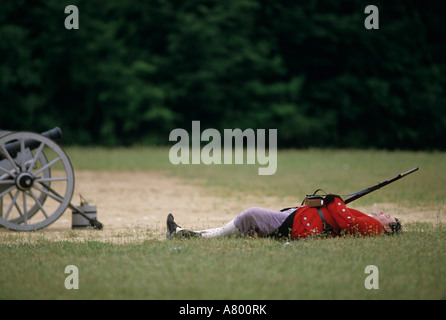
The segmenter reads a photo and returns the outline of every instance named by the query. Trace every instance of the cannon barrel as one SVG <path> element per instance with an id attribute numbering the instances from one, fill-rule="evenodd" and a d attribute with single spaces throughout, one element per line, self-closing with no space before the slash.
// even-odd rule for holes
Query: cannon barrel
<path id="1" fill-rule="evenodd" d="M 62 140 L 62 130 L 58 127 L 56 127 L 52 129 L 45 132 L 41 133 L 41 135 L 54 141 L 57 141 Z M 5 147 L 10 156 L 14 159 L 17 155 L 21 148 L 20 141 L 14 141 L 16 142 L 9 143 L 5 145 Z M 32 150 L 38 148 L 40 144 L 40 142 L 35 140 L 29 139 L 28 139 L 24 141 L 25 148 L 28 148 Z M 4 156 L 0 154 L 0 160 L 4 159 Z"/>

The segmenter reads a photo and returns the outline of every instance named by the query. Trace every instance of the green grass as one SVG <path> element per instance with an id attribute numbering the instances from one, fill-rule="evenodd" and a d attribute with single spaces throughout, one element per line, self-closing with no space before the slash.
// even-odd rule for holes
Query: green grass
<path id="1" fill-rule="evenodd" d="M 43 238 L 28 242 L 26 235 L 19 239 L 4 232 L 0 241 L 0 299 L 430 299 L 446 299 L 446 271 L 444 245 L 446 236 L 444 224 L 438 223 L 413 222 L 405 226 L 408 231 L 396 237 L 358 238 L 351 237 L 302 241 L 285 246 L 283 242 L 268 239 L 234 238 L 199 240 L 146 241 L 116 244 L 91 240 L 82 242 L 70 241 L 49 241 Z M 279 152 L 277 173 L 272 176 L 257 176 L 257 165 L 194 165 L 172 166 L 168 160 L 168 148 L 101 149 L 66 148 L 76 170 L 154 170 L 182 178 L 187 182 L 206 187 L 210 193 L 234 202 L 245 195 L 285 197 L 295 197 L 299 203 L 305 194 L 317 188 L 340 194 L 362 189 L 419 165 L 419 171 L 358 201 L 361 206 L 385 201 L 406 208 L 426 206 L 442 214 L 445 210 L 446 153 L 327 150 L 292 150 Z M 67 265 L 76 265 L 79 270 L 79 290 L 67 290 L 63 284 L 67 275 L 63 272 Z M 363 284 L 367 276 L 364 272 L 367 265 L 376 265 L 379 271 L 379 289 L 367 290 Z"/>
<path id="2" fill-rule="evenodd" d="M 435 299 L 446 299 L 446 267 L 443 260 L 445 235 L 444 226 L 419 225 L 413 227 L 414 231 L 398 237 L 368 238 L 346 238 L 304 241 L 286 246 L 282 243 L 268 239 L 234 238 L 204 240 L 178 240 L 121 245 L 91 241 L 79 243 L 73 242 L 50 242 L 43 240 L 35 244 L 2 244 L 0 248 L 3 264 L 0 280 L 0 299 L 229 299 Z M 67 290 L 64 285 L 65 277 L 64 269 L 68 265 L 76 265 L 79 270 L 79 290 Z M 365 268 L 369 265 L 377 265 L 379 273 L 379 289 L 365 289 Z"/>

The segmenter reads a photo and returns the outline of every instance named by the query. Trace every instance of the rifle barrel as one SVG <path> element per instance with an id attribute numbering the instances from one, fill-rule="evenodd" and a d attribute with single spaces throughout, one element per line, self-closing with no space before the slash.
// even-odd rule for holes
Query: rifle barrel
<path id="1" fill-rule="evenodd" d="M 384 186 L 385 186 L 402 178 L 418 170 L 420 168 L 416 167 L 406 172 L 399 174 L 396 176 L 385 181 L 381 182 L 376 185 L 360 191 L 355 193 L 350 197 L 344 201 L 346 205 L 347 204 L 372 192 L 379 189 Z"/>

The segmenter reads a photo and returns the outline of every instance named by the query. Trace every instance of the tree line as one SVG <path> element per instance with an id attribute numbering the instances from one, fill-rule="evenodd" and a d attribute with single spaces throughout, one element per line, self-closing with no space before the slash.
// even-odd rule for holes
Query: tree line
<path id="1" fill-rule="evenodd" d="M 295 1 L 287 0 L 135 0 L 131 1 L 67 0 L 5 0 L 0 2 L 0 129 L 44 131 L 55 126 L 62 127 L 66 144 L 115 146 L 141 144 L 167 145 L 169 134 L 175 127 L 190 130 L 192 121 L 199 120 L 203 128 L 277 129 L 279 148 L 327 147 L 403 149 L 419 150 L 446 149 L 446 48 L 444 40 L 445 24 L 439 1 L 372 1 L 379 10 L 379 29 L 367 29 L 363 24 L 368 15 L 364 10 L 371 1 L 353 0 L 330 1 L 326 0 Z M 67 15 L 63 9 L 74 4 L 79 10 L 79 28 L 68 30 L 64 24 Z"/>

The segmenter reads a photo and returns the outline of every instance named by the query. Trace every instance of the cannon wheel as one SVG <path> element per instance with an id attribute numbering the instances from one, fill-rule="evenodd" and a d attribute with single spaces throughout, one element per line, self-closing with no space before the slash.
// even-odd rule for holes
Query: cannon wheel
<path id="1" fill-rule="evenodd" d="M 71 163 L 65 152 L 53 141 L 39 134 L 28 132 L 16 132 L 0 137 L 0 154 L 3 159 L 0 163 L 0 225 L 12 230 L 21 231 L 31 231 L 41 229 L 56 221 L 64 212 L 70 203 L 74 189 L 74 175 Z M 13 159 L 7 149 L 8 143 L 19 143 L 21 149 Z M 29 150 L 25 145 L 28 140 L 38 141 L 38 147 L 34 150 Z"/>
<path id="2" fill-rule="evenodd" d="M 38 155 L 38 159 L 35 163 L 34 168 L 39 169 L 39 166 L 45 166 L 48 164 L 48 160 L 46 158 L 44 153 L 40 153 L 40 155 Z M 40 210 L 39 205 L 38 207 L 37 202 L 33 207 L 28 210 L 27 218 L 29 219 L 36 213 Z M 42 192 L 38 195 L 39 203 L 42 204 L 44 203 L 48 195 Z M 45 178 L 51 178 L 51 171 L 48 166 L 42 173 Z M 10 220 L 10 222 L 19 224 L 24 222 L 24 217 L 20 216 L 15 219 Z M 11 169 L 13 165 L 11 165 L 6 158 L 3 162 L 5 168 Z M 8 134 L 13 133 L 10 131 L 0 131 L 0 138 Z M 34 155 L 30 151 L 26 153 L 26 158 L 27 160 L 31 159 Z M 2 200 L 0 197 L 0 209 L 2 206 Z M 4 190 L 0 186 L 0 193 Z M 2 161 L 0 161 L 0 167 L 2 167 Z M 0 172 L 0 181 L 1 179 L 2 172 Z M 50 186 L 51 184 L 49 181 L 48 183 Z"/>
<path id="3" fill-rule="evenodd" d="M 25 219 L 29 219 L 35 215 L 36 213 L 40 211 L 40 207 L 44 204 L 47 198 L 47 193 L 41 192 L 35 192 L 38 200 L 38 202 L 35 202 L 33 206 L 29 208 L 26 215 L 22 216 L 19 215 L 17 218 L 10 219 L 9 222 L 15 224 L 20 224 L 24 223 Z M 43 152 L 38 156 L 38 160 L 34 166 L 35 169 L 39 169 L 44 166 L 48 165 L 48 160 Z M 47 168 L 43 170 L 41 174 L 43 178 L 51 178 L 51 168 L 47 167 Z M 47 183 L 50 188 L 51 186 L 51 180 Z M 29 156 L 27 156 L 28 161 L 30 160 Z M 29 155 L 34 156 L 33 153 Z"/>

